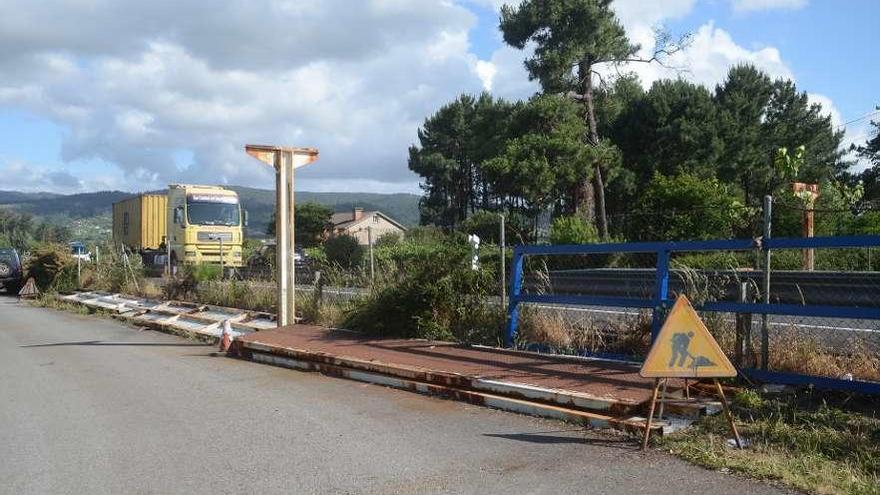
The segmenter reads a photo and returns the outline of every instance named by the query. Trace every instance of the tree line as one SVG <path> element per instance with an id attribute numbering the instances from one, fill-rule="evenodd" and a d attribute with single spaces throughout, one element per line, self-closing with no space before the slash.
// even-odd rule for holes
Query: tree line
<path id="1" fill-rule="evenodd" d="M 658 80 L 645 90 L 635 74 L 622 74 L 611 80 L 599 69 L 625 62 L 665 63 L 663 57 L 682 47 L 663 35 L 652 59 L 637 59 L 638 47 L 631 44 L 606 0 L 528 0 L 515 7 L 503 7 L 499 26 L 506 42 L 519 49 L 532 42 L 537 49 L 525 63 L 531 78 L 539 82 L 543 90 L 526 101 L 509 101 L 486 94 L 458 96 L 426 119 L 418 132 L 418 144 L 409 147 L 409 169 L 420 175 L 424 193 L 420 205 L 421 223 L 456 229 L 479 211 L 505 212 L 527 230 L 542 216 L 580 218 L 597 232 L 597 238 L 657 239 L 702 238 L 753 235 L 758 231 L 762 198 L 767 194 L 787 196 L 792 181 L 822 184 L 823 194 L 838 204 L 841 197 L 850 197 L 859 180 L 865 180 L 868 200 L 873 195 L 871 170 L 859 176 L 848 172 L 852 164 L 841 145 L 844 132 L 832 124 L 830 116 L 790 79 L 775 79 L 750 64 L 731 66 L 724 80 L 712 89 L 680 78 Z M 857 151 L 865 157 L 873 152 L 868 143 Z"/>
<path id="2" fill-rule="evenodd" d="M 68 227 L 38 220 L 26 213 L 21 213 L 8 209 L 0 208 L 0 247 L 12 247 L 21 252 L 28 251 L 39 243 L 48 242 L 65 242 L 70 240 L 71 232 Z"/>

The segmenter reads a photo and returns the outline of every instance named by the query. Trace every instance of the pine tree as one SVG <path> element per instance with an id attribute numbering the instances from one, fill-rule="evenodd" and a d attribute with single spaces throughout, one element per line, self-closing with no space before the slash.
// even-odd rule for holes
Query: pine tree
<path id="1" fill-rule="evenodd" d="M 636 57 L 639 46 L 630 42 L 611 8 L 611 0 L 526 0 L 516 7 L 504 5 L 501 11 L 500 28 L 506 43 L 521 50 L 531 41 L 536 45 L 534 55 L 524 62 L 531 79 L 539 81 L 545 94 L 564 93 L 582 102 L 585 124 L 583 140 L 594 150 L 591 175 L 583 174 L 578 201 L 579 209 L 588 216 L 593 217 L 592 205 L 595 204 L 595 216 L 600 236 L 607 237 L 608 229 L 605 199 L 605 175 L 607 164 L 602 159 L 612 153 L 609 149 L 612 145 L 599 137 L 593 76 L 598 74 L 596 67 L 601 64 L 631 61 L 654 61 L 678 48 L 664 42 L 659 43 L 652 58 L 645 60 Z"/>

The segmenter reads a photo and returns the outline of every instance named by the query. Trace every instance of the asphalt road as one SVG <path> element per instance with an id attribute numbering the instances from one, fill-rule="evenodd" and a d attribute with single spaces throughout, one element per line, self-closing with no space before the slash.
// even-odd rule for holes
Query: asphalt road
<path id="1" fill-rule="evenodd" d="M 618 436 L 583 431 L 572 426 L 354 382 L 213 356 L 213 348 L 156 332 L 134 329 L 111 320 L 30 307 L 4 296 L 0 298 L 0 493 L 298 493 L 543 493 L 760 494 L 781 493 L 777 488 L 698 468 L 657 451 L 641 453 L 634 442 Z"/>

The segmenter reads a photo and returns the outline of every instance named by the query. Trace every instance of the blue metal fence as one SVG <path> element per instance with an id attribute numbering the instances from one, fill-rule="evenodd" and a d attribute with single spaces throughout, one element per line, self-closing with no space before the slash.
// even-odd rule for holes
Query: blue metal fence
<path id="1" fill-rule="evenodd" d="M 667 311 L 674 302 L 669 295 L 670 258 L 673 253 L 724 251 L 749 251 L 760 250 L 766 253 L 775 249 L 858 248 L 880 247 L 880 235 L 830 237 L 715 240 L 703 241 L 618 243 L 582 245 L 522 245 L 514 248 L 510 275 L 511 285 L 508 312 L 508 324 L 505 338 L 507 346 L 512 346 L 517 335 L 520 303 L 531 303 L 639 308 L 652 309 L 652 342 L 660 330 Z M 523 294 L 524 259 L 529 256 L 589 255 L 614 253 L 644 253 L 656 255 L 656 275 L 653 296 L 649 298 L 615 297 L 586 295 Z M 880 307 L 870 307 L 728 302 L 705 302 L 697 307 L 700 311 L 759 314 L 880 320 Z M 768 371 L 764 361 L 762 369 L 745 369 L 740 371 L 761 381 L 799 385 L 811 384 L 817 387 L 880 394 L 880 383 L 853 381 Z"/>

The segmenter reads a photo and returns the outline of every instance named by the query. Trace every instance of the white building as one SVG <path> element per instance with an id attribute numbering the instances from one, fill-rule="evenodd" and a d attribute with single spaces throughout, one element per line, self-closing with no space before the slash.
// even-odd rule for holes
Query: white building
<path id="1" fill-rule="evenodd" d="M 359 244 L 368 246 L 370 235 L 374 243 L 381 236 L 392 233 L 402 234 L 407 230 L 404 226 L 381 212 L 377 211 L 365 211 L 361 208 L 355 208 L 350 212 L 334 213 L 331 218 L 333 235 L 349 235 L 357 239 Z"/>

